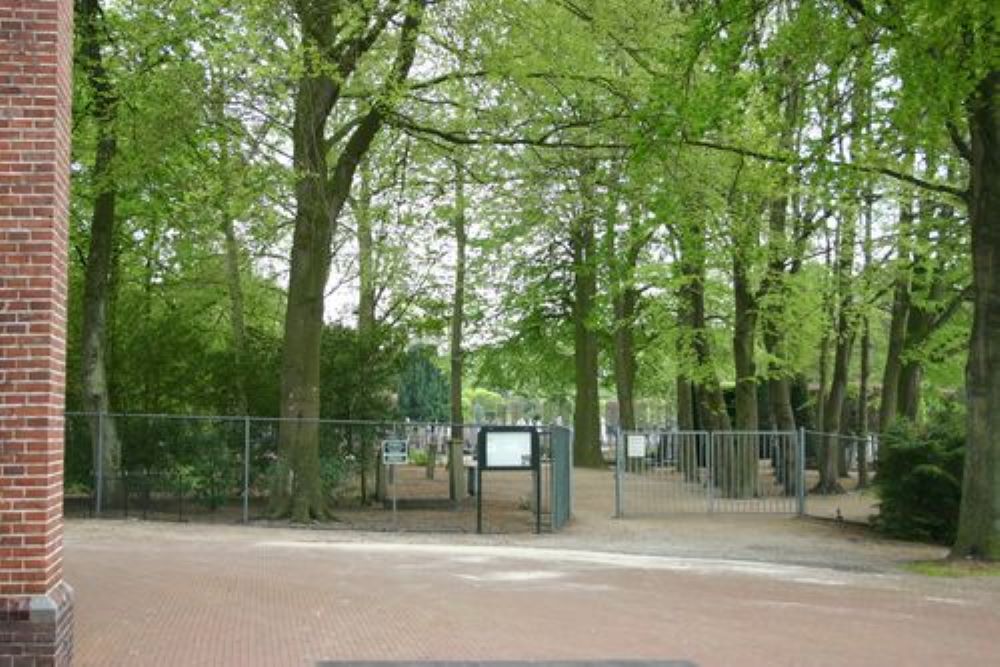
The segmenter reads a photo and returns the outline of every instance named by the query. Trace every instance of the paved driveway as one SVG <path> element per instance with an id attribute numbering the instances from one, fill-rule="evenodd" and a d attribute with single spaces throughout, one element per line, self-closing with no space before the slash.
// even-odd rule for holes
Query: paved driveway
<path id="1" fill-rule="evenodd" d="M 275 529 L 110 522 L 70 522 L 67 527 L 66 574 L 77 593 L 77 665 L 307 665 L 330 661 L 373 660 L 530 660 L 663 659 L 706 665 L 833 665 L 990 664 L 1000 650 L 1000 583 L 995 579 L 942 580 L 887 572 L 854 572 L 817 567 L 673 556 L 635 555 L 505 544 L 483 538 L 419 538 Z"/>

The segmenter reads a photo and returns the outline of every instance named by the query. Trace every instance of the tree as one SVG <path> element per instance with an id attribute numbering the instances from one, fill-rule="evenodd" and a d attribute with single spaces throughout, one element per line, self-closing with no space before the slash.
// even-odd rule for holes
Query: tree
<path id="1" fill-rule="evenodd" d="M 279 466 L 270 497 L 271 513 L 301 521 L 327 516 L 319 469 L 319 361 L 324 302 L 334 228 L 350 193 L 355 171 L 371 145 L 408 74 L 416 54 L 417 38 L 424 12 L 424 0 L 406 1 L 394 60 L 369 109 L 356 120 L 331 166 L 327 155 L 338 139 L 328 133 L 327 124 L 343 94 L 343 85 L 356 71 L 362 57 L 372 50 L 392 18 L 401 12 L 398 1 L 344 8 L 326 0 L 300 0 L 294 7 L 301 32 L 300 61 L 301 74 L 296 83 L 294 124 L 292 134 L 296 210 L 290 266 L 281 379 L 282 388 Z"/>
<path id="2" fill-rule="evenodd" d="M 99 0 L 79 0 L 76 5 L 79 40 L 78 59 L 85 74 L 92 98 L 90 107 L 96 130 L 96 147 L 92 171 L 94 198 L 90 229 L 85 278 L 82 336 L 83 340 L 82 384 L 84 409 L 95 415 L 90 418 L 95 467 L 99 467 L 107 478 L 114 478 L 121 466 L 121 451 L 114 418 L 107 416 L 111 409 L 106 349 L 108 310 L 116 228 L 116 202 L 118 194 L 114 170 L 118 147 L 116 121 L 118 101 L 113 80 L 102 53 L 107 33 Z"/>
<path id="3" fill-rule="evenodd" d="M 420 422 L 447 422 L 449 415 L 449 386 L 444 374 L 435 364 L 436 354 L 435 346 L 423 344 L 411 346 L 405 357 L 398 387 L 398 402 L 400 414 L 407 419 Z"/>
<path id="4" fill-rule="evenodd" d="M 450 339 L 450 393 L 451 441 L 449 447 L 449 493 L 451 500 L 456 501 L 464 495 L 464 466 L 462 457 L 464 452 L 464 425 L 462 398 L 464 365 L 463 361 L 463 326 L 465 317 L 466 255 L 466 246 L 467 242 L 465 214 L 466 210 L 464 165 L 459 161 L 455 161 L 455 198 L 453 216 L 456 253 Z"/>
<path id="5" fill-rule="evenodd" d="M 1000 442 L 1000 70 L 995 64 L 985 72 L 966 102 L 970 132 L 969 152 L 970 171 L 969 220 L 972 233 L 974 316 L 966 381 L 968 408 L 968 432 L 958 534 L 952 553 L 1000 561 Z M 996 54 L 998 19 L 995 14 L 979 36 Z"/>

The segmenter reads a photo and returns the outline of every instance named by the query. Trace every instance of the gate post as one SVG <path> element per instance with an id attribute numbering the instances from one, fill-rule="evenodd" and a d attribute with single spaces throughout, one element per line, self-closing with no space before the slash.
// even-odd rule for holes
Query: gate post
<path id="1" fill-rule="evenodd" d="M 104 454 L 103 450 L 104 440 L 104 413 L 102 412 L 97 415 L 98 423 L 96 448 L 97 458 L 95 465 L 95 484 L 96 488 L 95 509 L 95 517 L 99 518 L 102 514 L 104 482 L 104 468 L 103 464 L 104 460 Z"/>
<path id="2" fill-rule="evenodd" d="M 574 432 L 566 427 L 565 432 L 566 436 L 565 447 L 568 459 L 568 500 L 567 519 L 573 516 L 574 494 L 574 465 L 575 465 L 573 444 L 574 440 Z"/>
<path id="3" fill-rule="evenodd" d="M 709 432 L 706 434 L 707 444 L 706 462 L 707 468 L 707 490 L 708 512 L 713 514 L 714 510 L 715 465 L 714 438 L 714 432 Z"/>
<path id="4" fill-rule="evenodd" d="M 615 511 L 614 518 L 623 518 L 623 500 L 622 496 L 623 490 L 623 479 L 624 451 L 622 445 L 622 430 L 619 428 L 616 433 L 615 468 Z"/>
<path id="5" fill-rule="evenodd" d="M 243 488 L 242 517 L 244 525 L 249 522 L 249 491 L 250 469 L 250 448 L 251 440 L 250 435 L 251 425 L 249 416 L 244 416 L 244 453 Z"/>
<path id="6" fill-rule="evenodd" d="M 800 517 L 805 514 L 805 431 L 804 427 L 800 427 L 798 431 L 797 443 L 796 470 L 797 513 Z"/>

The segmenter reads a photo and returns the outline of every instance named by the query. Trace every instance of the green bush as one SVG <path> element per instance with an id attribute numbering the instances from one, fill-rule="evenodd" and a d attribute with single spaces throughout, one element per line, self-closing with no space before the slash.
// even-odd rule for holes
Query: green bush
<path id="1" fill-rule="evenodd" d="M 427 466 L 429 455 L 426 449 L 410 449 L 408 455 L 409 463 L 416 466 Z"/>
<path id="2" fill-rule="evenodd" d="M 875 487 L 880 499 L 879 514 L 872 518 L 875 528 L 892 537 L 930 541 L 946 544 L 953 542 L 957 528 L 961 491 L 965 436 L 964 417 L 954 409 L 931 415 L 926 425 L 917 425 L 905 420 L 898 421 L 882 436 Z"/>
<path id="3" fill-rule="evenodd" d="M 340 455 L 342 456 L 328 457 L 321 460 L 321 477 L 325 491 L 328 496 L 336 496 L 339 492 L 341 488 L 355 472 L 356 466 L 352 456 L 348 455 Z"/>

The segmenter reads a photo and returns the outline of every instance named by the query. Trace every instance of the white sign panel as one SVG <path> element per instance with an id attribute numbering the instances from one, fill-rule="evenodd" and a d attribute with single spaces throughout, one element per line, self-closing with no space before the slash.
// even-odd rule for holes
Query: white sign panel
<path id="1" fill-rule="evenodd" d="M 486 433 L 486 462 L 489 467 L 531 467 L 532 461 L 532 434 L 528 432 L 509 432 L 498 431 Z"/>
<path id="2" fill-rule="evenodd" d="M 383 450 L 383 463 L 387 465 L 405 465 L 408 461 L 408 444 L 406 440 L 387 440 L 383 442 L 382 452 Z"/>
<path id="3" fill-rule="evenodd" d="M 646 445 L 647 443 L 645 435 L 627 435 L 627 454 L 629 458 L 643 458 L 646 454 Z"/>

